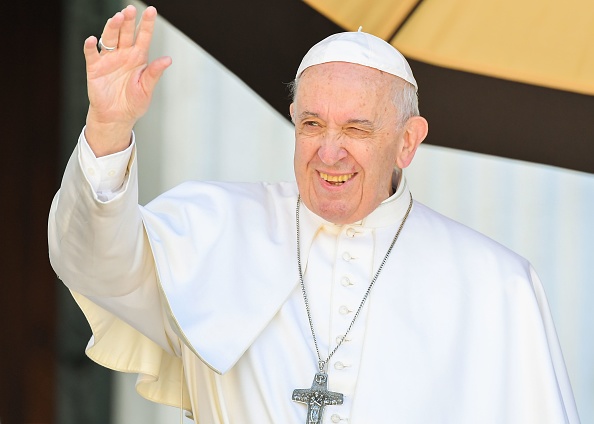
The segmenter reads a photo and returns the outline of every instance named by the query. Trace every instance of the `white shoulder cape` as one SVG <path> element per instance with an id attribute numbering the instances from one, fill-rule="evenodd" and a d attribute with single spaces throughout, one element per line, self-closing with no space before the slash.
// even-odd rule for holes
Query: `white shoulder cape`
<path id="1" fill-rule="evenodd" d="M 294 183 L 270 184 L 185 183 L 142 208 L 137 207 L 135 163 L 131 165 L 129 187 L 123 195 L 109 202 L 100 203 L 84 179 L 75 154 L 66 169 L 63 185 L 53 202 L 49 228 L 50 255 L 55 271 L 72 291 L 90 323 L 94 334 L 87 351 L 94 360 L 116 370 L 140 373 L 138 391 L 151 400 L 178 406 L 181 375 L 180 347 L 176 336 L 209 367 L 219 373 L 229 372 L 278 311 L 298 283 L 295 259 L 295 211 L 297 191 Z M 382 275 L 393 275 L 393 284 L 382 284 L 375 287 L 368 326 L 375 329 L 369 333 L 369 345 L 391 355 L 395 361 L 419 368 L 419 378 L 409 391 L 445 390 L 449 389 L 433 383 L 450 380 L 442 375 L 433 375 L 427 367 L 450 370 L 453 380 L 492 363 L 498 363 L 501 373 L 486 372 L 495 395 L 505 400 L 506 394 L 496 391 L 507 384 L 492 376 L 511 377 L 513 381 L 546 382 L 541 391 L 553 403 L 554 416 L 567 417 L 565 422 L 579 423 L 567 374 L 542 286 L 529 263 L 500 245 L 416 202 L 398 242 L 399 254 L 387 263 Z M 357 387 L 369 388 L 367 404 L 374 405 L 373 387 L 382 383 L 382 371 L 362 373 Z M 303 251 L 307 253 L 319 222 L 307 214 L 302 222 Z M 474 388 L 467 386 L 469 402 Z M 190 409 L 187 397 L 182 407 Z M 461 420 L 465 405 L 459 405 Z M 399 344 L 407 338 L 411 345 Z M 470 382 L 478 377 L 467 375 Z"/>

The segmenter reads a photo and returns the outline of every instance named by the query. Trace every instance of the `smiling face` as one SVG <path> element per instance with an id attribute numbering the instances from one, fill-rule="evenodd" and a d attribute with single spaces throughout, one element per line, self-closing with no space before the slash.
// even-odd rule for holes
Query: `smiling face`
<path id="1" fill-rule="evenodd" d="M 399 78 L 372 68 L 343 62 L 332 62 L 310 67 L 300 77 L 294 102 L 291 106 L 291 115 L 295 124 L 295 136 L 296 140 L 294 163 L 296 178 L 300 194 L 305 205 L 316 214 L 329 221 L 338 224 L 346 224 L 361 220 L 392 194 L 392 174 L 395 166 L 403 168 L 409 164 L 418 146 L 426 133 L 426 123 L 423 118 L 415 117 L 400 125 L 398 112 L 394 104 L 395 87 L 402 82 Z M 425 123 L 425 132 L 415 130 L 419 123 Z"/>

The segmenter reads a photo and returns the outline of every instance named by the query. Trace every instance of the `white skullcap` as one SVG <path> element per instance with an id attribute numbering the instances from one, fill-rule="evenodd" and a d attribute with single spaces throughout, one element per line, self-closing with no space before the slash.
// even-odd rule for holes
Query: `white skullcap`
<path id="1" fill-rule="evenodd" d="M 358 32 L 345 32 L 332 35 L 314 45 L 304 57 L 296 73 L 297 79 L 305 69 L 315 65 L 331 62 L 344 62 L 358 64 L 376 69 L 399 77 L 410 83 L 418 90 L 418 87 L 409 64 L 399 51 L 382 39 L 359 30 Z"/>

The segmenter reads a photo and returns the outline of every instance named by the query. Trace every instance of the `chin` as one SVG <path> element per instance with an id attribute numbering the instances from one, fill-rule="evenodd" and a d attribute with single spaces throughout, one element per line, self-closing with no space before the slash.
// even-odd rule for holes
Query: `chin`
<path id="1" fill-rule="evenodd" d="M 363 217 L 357 218 L 358 213 L 357 205 L 354 205 L 339 198 L 333 199 L 316 197 L 318 196 L 310 197 L 302 196 L 302 200 L 309 210 L 329 222 L 340 225 L 355 222 L 363 218 Z"/>
<path id="2" fill-rule="evenodd" d="M 338 225 L 347 224 L 356 221 L 356 219 L 352 219 L 354 213 L 340 208 L 336 208 L 336 205 L 331 205 L 326 208 L 318 208 L 312 211 L 324 219 L 335 224 L 340 224 Z"/>

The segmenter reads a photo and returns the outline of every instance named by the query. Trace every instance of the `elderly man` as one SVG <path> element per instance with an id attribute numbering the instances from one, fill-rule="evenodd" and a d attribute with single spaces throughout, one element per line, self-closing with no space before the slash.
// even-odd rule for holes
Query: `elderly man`
<path id="1" fill-rule="evenodd" d="M 164 194 L 145 207 L 138 207 L 134 123 L 147 110 L 154 86 L 172 60 L 162 57 L 149 64 L 147 58 L 156 12 L 151 6 L 145 10 L 135 38 L 135 9 L 129 6 L 108 20 L 99 43 L 93 36 L 85 41 L 90 106 L 85 127 L 52 206 L 49 223 L 50 261 L 85 313 L 94 334 L 86 352 L 100 364 L 117 370 L 139 373 L 137 390 L 148 399 L 185 408 L 201 423 L 467 423 L 579 423 L 574 401 L 542 286 L 529 263 L 493 241 L 414 202 L 402 172 L 427 134 L 427 122 L 418 115 L 415 78 L 404 58 L 393 47 L 374 36 L 360 32 L 335 34 L 314 46 L 304 58 L 296 76 L 291 114 L 295 125 L 295 183 L 272 184 L 186 183 Z"/>

